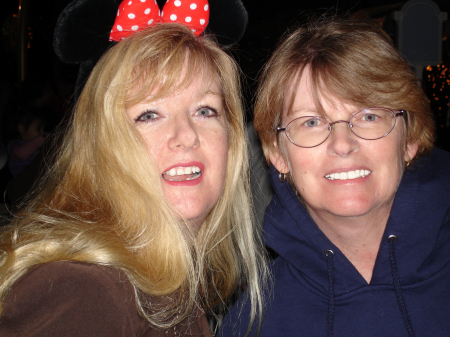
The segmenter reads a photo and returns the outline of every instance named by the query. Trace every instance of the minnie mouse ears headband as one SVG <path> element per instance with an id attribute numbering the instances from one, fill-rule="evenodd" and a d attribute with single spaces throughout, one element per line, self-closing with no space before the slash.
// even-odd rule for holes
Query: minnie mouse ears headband
<path id="1" fill-rule="evenodd" d="M 168 0 L 161 12 L 159 8 L 160 2 L 166 0 L 125 0 L 120 4 L 115 0 L 73 0 L 62 12 L 57 22 L 54 37 L 54 50 L 63 62 L 80 64 L 75 95 L 75 99 L 77 99 L 88 76 L 95 65 L 102 55 L 112 44 L 133 33 L 134 29 L 141 29 L 158 23 L 171 22 L 182 23 L 195 30 L 194 34 L 199 35 L 203 32 L 215 35 L 219 43 L 224 46 L 230 46 L 238 42 L 242 37 L 247 26 L 248 16 L 241 0 L 209 0 L 209 4 L 206 0 Z M 209 12 L 209 22 L 204 9 L 206 5 Z M 138 4 L 140 9 L 133 10 Z"/>

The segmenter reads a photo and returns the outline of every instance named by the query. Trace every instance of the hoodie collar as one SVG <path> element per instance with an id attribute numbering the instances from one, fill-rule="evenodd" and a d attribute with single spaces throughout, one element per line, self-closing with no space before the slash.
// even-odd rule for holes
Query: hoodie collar
<path id="1" fill-rule="evenodd" d="M 388 236 L 393 234 L 399 238 L 396 245 L 398 269 L 402 285 L 413 284 L 429 278 L 450 261 L 450 245 L 444 243 L 450 241 L 450 230 L 441 231 L 441 226 L 449 221 L 450 180 L 447 171 L 450 166 L 450 154 L 435 149 L 430 156 L 422 158 L 405 173 L 397 191 L 375 265 L 370 285 L 382 285 L 393 284 L 389 261 Z M 329 250 L 334 251 L 335 294 L 339 295 L 367 285 L 364 279 L 350 262 L 330 240 L 321 231 L 306 211 L 287 182 L 281 183 L 278 178 L 278 173 L 272 166 L 271 181 L 275 194 L 266 211 L 264 228 L 266 244 L 275 251 L 311 286 L 324 293 L 328 292 L 327 260 L 324 251 Z"/>

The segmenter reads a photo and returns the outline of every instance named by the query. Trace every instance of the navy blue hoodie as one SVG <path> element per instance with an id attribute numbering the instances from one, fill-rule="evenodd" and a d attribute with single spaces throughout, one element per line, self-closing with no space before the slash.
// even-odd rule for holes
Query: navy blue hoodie
<path id="1" fill-rule="evenodd" d="M 265 224 L 265 240 L 267 245 L 279 254 L 270 266 L 275 279 L 266 298 L 267 303 L 260 336 L 304 336 L 311 337 L 340 336 L 344 337 L 417 336 L 450 337 L 450 153 L 434 149 L 432 154 L 417 161 L 404 175 L 395 197 L 390 216 L 381 242 L 370 285 L 342 253 L 320 230 L 298 200 L 288 183 L 280 183 L 277 173 L 272 174 L 272 184 L 276 193 L 266 211 Z M 225 318 L 220 336 L 244 336 L 248 326 L 249 314 L 248 302 L 243 306 L 239 300 Z M 397 239 L 387 240 L 390 235 L 395 235 Z M 335 254 L 326 254 L 325 250 L 332 250 Z M 251 334 L 255 333 L 255 325 Z"/>

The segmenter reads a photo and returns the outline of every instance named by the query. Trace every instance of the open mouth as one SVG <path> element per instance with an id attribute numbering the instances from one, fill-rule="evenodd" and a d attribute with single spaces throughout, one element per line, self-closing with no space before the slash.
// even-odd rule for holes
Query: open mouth
<path id="1" fill-rule="evenodd" d="M 325 176 L 326 179 L 331 180 L 350 180 L 359 178 L 363 178 L 367 176 L 372 172 L 368 170 L 355 170 L 353 171 L 344 172 L 336 173 L 332 173 Z"/>
<path id="2" fill-rule="evenodd" d="M 201 169 L 197 166 L 191 166 L 187 167 L 179 167 L 173 168 L 167 171 L 162 174 L 163 179 L 170 181 L 186 181 L 193 180 L 199 178 L 202 174 L 202 173 Z"/>

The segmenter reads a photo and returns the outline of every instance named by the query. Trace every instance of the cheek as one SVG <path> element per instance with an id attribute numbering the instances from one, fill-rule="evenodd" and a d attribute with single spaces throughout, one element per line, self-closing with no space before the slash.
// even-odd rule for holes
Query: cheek
<path id="1" fill-rule="evenodd" d="M 228 141 L 228 137 L 225 129 L 213 132 L 213 138 L 210 138 L 209 142 L 210 146 L 206 154 L 213 170 L 215 172 L 214 175 L 215 184 L 219 185 L 221 191 L 225 184 L 228 162 L 229 150 Z"/>
<path id="2" fill-rule="evenodd" d="M 373 146 L 372 152 L 374 157 L 378 157 L 379 162 L 391 167 L 391 169 L 398 170 L 402 170 L 404 163 L 404 156 L 403 143 L 401 138 L 398 134 L 397 137 L 393 137 L 390 139 L 386 137 L 386 141 L 380 146 Z"/>
<path id="3" fill-rule="evenodd" d="M 288 163 L 292 177 L 295 187 L 300 194 L 304 196 L 307 191 L 311 192 L 312 183 L 313 176 L 312 172 L 316 171 L 311 165 L 314 163 L 304 158 L 300 157 L 293 160 L 289 160 Z"/>
<path id="4" fill-rule="evenodd" d="M 287 163 L 291 173 L 297 179 L 307 179 L 315 174 L 320 166 L 319 149 L 314 148 L 315 151 L 311 151 L 314 149 L 304 149 L 296 147 L 294 148 L 290 148 L 286 151 Z"/>
<path id="5" fill-rule="evenodd" d="M 140 133 L 143 140 L 148 151 L 148 152 L 153 159 L 157 164 L 160 169 L 162 169 L 159 164 L 159 159 L 162 158 L 164 149 L 166 148 L 165 144 L 167 143 L 167 139 L 165 139 L 164 135 L 160 135 L 153 133 Z"/>
<path id="6" fill-rule="evenodd" d="M 225 172 L 228 160 L 228 150 L 229 152 L 228 143 L 228 139 L 227 134 L 225 130 L 222 131 L 219 131 L 215 132 L 214 138 L 214 142 L 213 146 L 210 151 L 212 156 L 215 157 L 215 162 L 220 165 L 223 169 Z"/>

